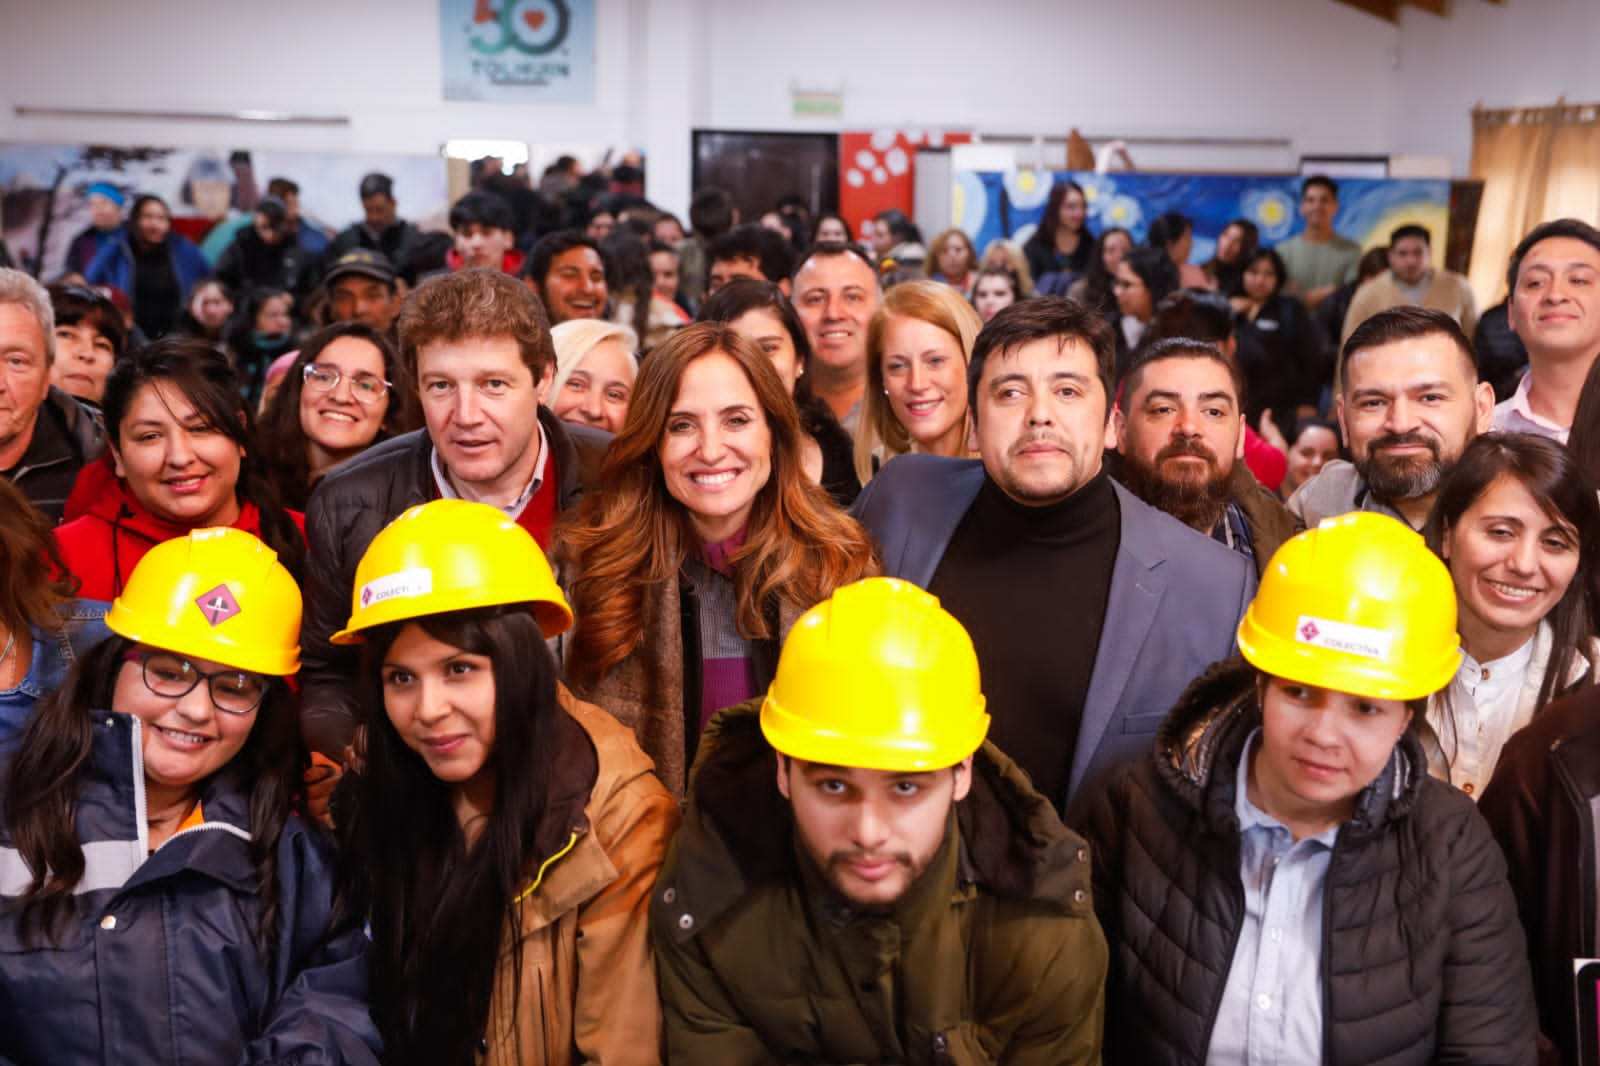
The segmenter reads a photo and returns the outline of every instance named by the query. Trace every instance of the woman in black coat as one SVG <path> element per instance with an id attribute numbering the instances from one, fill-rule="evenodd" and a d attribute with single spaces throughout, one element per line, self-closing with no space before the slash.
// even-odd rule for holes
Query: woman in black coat
<path id="1" fill-rule="evenodd" d="M 1450 575 L 1414 532 L 1386 516 L 1357 512 L 1291 539 L 1275 555 L 1237 635 L 1244 658 L 1216 665 L 1194 682 L 1160 729 L 1153 758 L 1127 765 L 1070 819 L 1092 842 L 1095 904 L 1110 948 L 1104 1059 L 1107 1066 L 1231 1066 L 1263 1061 L 1330 1066 L 1423 1066 L 1434 1063 L 1533 1066 L 1537 1024 L 1524 942 L 1502 855 L 1470 798 L 1433 779 L 1411 728 L 1419 701 L 1448 682 L 1460 662 Z"/>

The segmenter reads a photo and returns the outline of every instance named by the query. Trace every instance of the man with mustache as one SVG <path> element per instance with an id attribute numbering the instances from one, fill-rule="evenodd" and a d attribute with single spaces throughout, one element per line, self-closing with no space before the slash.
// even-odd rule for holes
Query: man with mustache
<path id="1" fill-rule="evenodd" d="M 1004 308 L 977 336 L 968 369 L 970 404 L 981 461 L 907 454 L 884 466 L 854 507 L 880 547 L 885 572 L 930 589 L 971 633 L 988 683 L 994 740 L 1027 770 L 1037 788 L 1063 809 L 1116 764 L 1147 752 L 1164 713 L 1196 674 L 1233 651 L 1231 635 L 1255 586 L 1253 569 L 1244 558 L 1149 506 L 1111 480 L 1102 468 L 1103 451 L 1117 440 L 1110 407 L 1115 338 L 1103 317 L 1068 299 L 1043 297 Z"/>
<path id="2" fill-rule="evenodd" d="M 1306 528 L 1313 528 L 1324 519 L 1358 509 L 1396 516 L 1419 530 L 1432 506 L 1437 487 L 1472 438 L 1490 429 L 1494 406 L 1493 385 L 1479 380 L 1472 346 L 1455 319 L 1445 312 L 1407 306 L 1383 311 L 1368 318 L 1348 337 L 1340 357 L 1336 412 L 1353 461 L 1331 460 L 1292 496 L 1287 507 Z"/>
<path id="3" fill-rule="evenodd" d="M 767 696 L 720 712 L 702 735 L 685 819 L 653 890 L 650 921 L 665 1017 L 667 1061 L 677 1063 L 1031 1063 L 1070 1066 L 1099 1062 L 1107 951 L 1091 905 L 1088 851 L 1011 760 L 984 738 L 990 721 L 972 640 L 934 597 L 904 582 L 874 577 L 844 587 L 798 620 L 785 643 Z"/>
<path id="4" fill-rule="evenodd" d="M 1237 368 L 1217 346 L 1180 337 L 1158 341 L 1139 357 L 1124 377 L 1116 420 L 1122 482 L 1141 499 L 1253 561 L 1258 574 L 1282 542 L 1294 533 L 1294 519 L 1273 494 L 1262 487 L 1240 461 L 1244 454 L 1243 384 Z"/>

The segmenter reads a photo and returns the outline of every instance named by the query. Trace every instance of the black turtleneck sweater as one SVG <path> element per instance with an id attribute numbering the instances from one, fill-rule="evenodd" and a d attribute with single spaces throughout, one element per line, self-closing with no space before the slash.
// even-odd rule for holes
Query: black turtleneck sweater
<path id="1" fill-rule="evenodd" d="M 1082 714 L 1107 608 L 1112 571 L 1120 540 L 1120 510 L 1108 474 L 1103 470 L 1065 501 L 1042 507 L 1019 505 L 988 479 L 956 530 L 928 588 L 969 631 L 978 654 L 992 725 L 989 738 L 1028 772 L 1039 791 L 1061 806 L 1067 790 Z"/>

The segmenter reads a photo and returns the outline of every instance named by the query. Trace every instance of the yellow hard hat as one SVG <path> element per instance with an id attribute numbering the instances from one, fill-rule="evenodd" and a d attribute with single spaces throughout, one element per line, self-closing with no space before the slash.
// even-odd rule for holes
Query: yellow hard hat
<path id="1" fill-rule="evenodd" d="M 964 627 L 933 596 L 911 584 L 888 578 L 869 578 L 837 589 L 831 598 L 810 609 L 796 623 L 783 646 L 776 674 L 761 708 L 760 725 L 766 738 L 776 751 L 808 762 L 884 771 L 917 772 L 951 767 L 977 751 L 989 727 L 975 649 Z"/>
<path id="2" fill-rule="evenodd" d="M 493 505 L 456 499 L 440 499 L 408 508 L 375 536 L 357 565 L 348 626 L 330 639 L 337 644 L 359 644 L 363 630 L 407 619 L 489 606 L 530 603 L 542 633 L 548 638 L 565 631 L 572 624 L 572 613 L 539 545 L 529 533 Z"/>
<path id="3" fill-rule="evenodd" d="M 111 632 L 140 643 L 249 672 L 274 676 L 290 676 L 299 670 L 299 634 L 302 611 L 302 593 L 288 570 L 278 561 L 276 553 L 251 534 L 234 528 L 198 529 L 152 547 L 137 564 L 104 620 Z"/>
<path id="4" fill-rule="evenodd" d="M 1391 517 L 1371 512 L 1353 512 L 1332 518 L 1284 543 L 1272 558 L 1236 634 L 1244 658 L 1264 673 L 1312 686 L 1377 699 L 1411 700 L 1429 696 L 1447 685 L 1461 663 L 1455 590 L 1449 570 L 1412 529 Z"/>

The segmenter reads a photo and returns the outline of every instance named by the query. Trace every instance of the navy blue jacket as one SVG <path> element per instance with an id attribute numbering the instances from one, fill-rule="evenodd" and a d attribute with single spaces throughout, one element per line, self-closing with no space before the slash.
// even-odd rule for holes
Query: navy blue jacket
<path id="1" fill-rule="evenodd" d="M 85 273 L 86 280 L 92 285 L 108 285 L 118 288 L 132 298 L 133 290 L 134 255 L 126 229 L 118 238 L 101 249 Z M 182 300 L 186 303 L 194 285 L 212 272 L 212 266 L 197 245 L 180 234 L 172 233 L 165 239 Z"/>
<path id="2" fill-rule="evenodd" d="M 1064 808 L 1087 786 L 1092 787 L 1116 765 L 1149 753 L 1161 721 L 1191 681 L 1209 665 L 1234 653 L 1234 632 L 1257 586 L 1253 568 L 1244 557 L 1147 505 L 1113 481 L 1120 512 L 1120 538 L 1099 645 L 1086 697 Z M 973 504 L 987 476 L 981 461 L 908 454 L 889 461 L 860 494 L 852 511 L 873 536 L 879 548 L 885 573 L 927 588 L 962 518 Z"/>
<path id="3" fill-rule="evenodd" d="M 366 938 L 359 928 L 330 932 L 332 871 L 329 850 L 304 822 L 291 817 L 278 844 L 279 913 L 275 963 L 270 969 L 254 938 L 260 908 L 248 831 L 248 796 L 222 772 L 201 791 L 205 824 L 176 834 L 153 855 L 146 857 L 143 778 L 137 719 L 103 711 L 94 717 L 94 748 L 80 780 L 75 819 L 85 850 L 85 873 L 77 888 L 78 914 L 58 942 L 25 942 L 10 903 L 33 879 L 0 818 L 0 1062 L 57 1066 L 197 1063 L 377 1066 L 379 1039 L 366 1007 Z"/>

